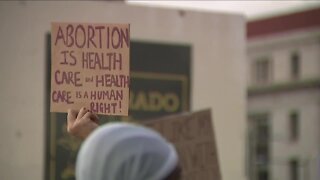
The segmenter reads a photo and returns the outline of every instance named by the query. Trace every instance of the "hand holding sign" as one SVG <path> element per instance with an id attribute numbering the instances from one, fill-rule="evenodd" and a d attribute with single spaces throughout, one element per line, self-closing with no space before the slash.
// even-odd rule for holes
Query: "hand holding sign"
<path id="1" fill-rule="evenodd" d="M 130 80 L 129 73 L 129 59 L 130 37 L 129 24 L 90 24 L 68 23 L 52 23 L 52 39 L 51 43 L 52 47 L 51 90 L 51 112 L 65 112 L 67 109 L 74 108 L 78 110 L 82 107 L 87 107 L 92 111 L 99 114 L 124 115 L 128 115 L 129 84 Z"/>
<path id="2" fill-rule="evenodd" d="M 70 134 L 79 138 L 84 139 L 92 132 L 98 127 L 99 119 L 96 114 L 93 113 L 89 110 L 85 108 L 81 108 L 80 111 L 76 111 L 71 109 L 68 110 L 67 121 L 67 130 Z"/>

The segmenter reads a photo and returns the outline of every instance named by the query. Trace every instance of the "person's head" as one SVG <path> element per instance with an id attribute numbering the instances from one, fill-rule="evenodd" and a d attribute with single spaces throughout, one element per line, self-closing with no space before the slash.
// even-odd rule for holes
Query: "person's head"
<path id="1" fill-rule="evenodd" d="M 110 123 L 97 128 L 85 141 L 81 147 L 77 158 L 76 167 L 76 179 L 79 180 L 155 180 L 178 179 L 180 172 L 178 166 L 178 156 L 173 146 L 169 143 L 158 133 L 148 128 L 126 123 Z"/>

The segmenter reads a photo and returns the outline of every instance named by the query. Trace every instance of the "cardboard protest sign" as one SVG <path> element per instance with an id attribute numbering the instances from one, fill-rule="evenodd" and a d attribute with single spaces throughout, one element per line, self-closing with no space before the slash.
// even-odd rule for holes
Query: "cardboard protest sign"
<path id="1" fill-rule="evenodd" d="M 179 160 L 180 166 L 182 170 L 182 180 L 220 180 L 221 178 L 219 167 L 217 154 L 216 145 L 212 123 L 210 110 L 206 110 L 198 112 L 171 116 L 165 117 L 158 119 L 145 122 L 142 124 L 144 125 L 153 129 L 154 129 L 164 136 L 167 140 L 174 144 L 179 156 Z"/>
<path id="2" fill-rule="evenodd" d="M 99 114 L 122 115 L 128 115 L 129 87 L 130 78 L 129 73 L 129 68 L 130 30 L 129 24 L 101 24 L 79 23 L 52 23 L 51 46 L 51 112 L 66 112 L 68 108 L 77 109 L 84 107 L 90 109 L 94 112 Z"/>

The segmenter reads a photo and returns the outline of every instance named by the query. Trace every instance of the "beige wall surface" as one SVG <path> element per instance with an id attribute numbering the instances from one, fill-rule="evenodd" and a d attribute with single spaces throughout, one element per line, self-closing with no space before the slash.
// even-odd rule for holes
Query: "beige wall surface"
<path id="1" fill-rule="evenodd" d="M 73 2 L 22 2 L 0 2 L 0 80 L 1 84 L 0 95 L 0 110 L 2 118 L 0 122 L 0 179 L 9 180 L 39 180 L 44 178 L 45 137 L 46 95 L 45 85 L 46 81 L 46 47 L 45 34 L 50 31 L 50 23 L 54 21 L 73 22 L 95 22 L 106 23 L 111 22 L 131 24 L 131 38 L 137 40 L 153 41 L 158 42 L 192 44 L 192 73 L 191 102 L 192 110 L 197 110 L 205 108 L 212 108 L 220 163 L 223 180 L 240 180 L 245 179 L 244 159 L 246 103 L 245 62 L 245 21 L 244 17 L 237 15 L 172 10 L 130 6 L 121 3 L 117 4 L 102 1 L 88 2 L 77 1 Z"/>

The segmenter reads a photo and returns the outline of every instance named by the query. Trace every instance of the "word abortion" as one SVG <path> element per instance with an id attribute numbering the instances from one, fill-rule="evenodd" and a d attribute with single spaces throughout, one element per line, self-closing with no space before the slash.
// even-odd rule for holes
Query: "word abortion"
<path id="1" fill-rule="evenodd" d="M 97 25 L 94 24 L 85 26 L 81 24 L 68 24 L 65 26 L 60 26 L 60 24 L 58 28 L 57 35 L 54 40 L 54 45 L 62 44 L 67 47 L 82 48 L 90 48 L 107 49 L 111 49 L 130 48 L 130 37 L 129 28 L 123 28 L 115 26 L 111 26 Z"/>

